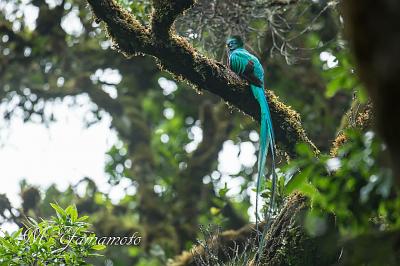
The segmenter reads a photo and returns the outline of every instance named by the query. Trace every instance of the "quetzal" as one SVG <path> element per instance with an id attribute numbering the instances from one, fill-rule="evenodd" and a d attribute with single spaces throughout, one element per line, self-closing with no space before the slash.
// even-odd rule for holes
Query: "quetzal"
<path id="1" fill-rule="evenodd" d="M 265 214 L 266 224 L 262 238 L 263 238 L 269 225 L 274 202 L 276 182 L 275 161 L 275 140 L 269 107 L 264 90 L 264 71 L 262 66 L 257 57 L 247 51 L 244 47 L 244 43 L 239 36 L 234 36 L 227 39 L 228 57 L 228 63 L 230 68 L 241 77 L 249 82 L 253 94 L 259 104 L 261 116 L 260 140 L 258 159 L 257 195 L 256 204 L 256 223 L 258 228 L 258 199 L 263 176 L 265 172 L 265 164 L 269 149 L 271 152 L 271 156 L 272 164 L 271 168 L 272 172 L 272 183 L 271 194 L 268 211 Z"/>

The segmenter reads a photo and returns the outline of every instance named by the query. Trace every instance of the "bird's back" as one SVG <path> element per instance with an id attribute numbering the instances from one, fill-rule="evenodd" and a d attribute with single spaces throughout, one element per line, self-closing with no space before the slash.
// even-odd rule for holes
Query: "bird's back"
<path id="1" fill-rule="evenodd" d="M 252 54 L 245 49 L 244 48 L 240 48 L 235 50 L 230 54 L 230 60 L 232 60 L 232 58 L 236 58 L 240 60 L 244 60 L 243 65 L 247 65 L 250 60 L 253 61 L 254 65 L 254 73 L 257 78 L 261 81 L 263 82 L 264 80 L 264 71 L 262 66 L 260 62 L 257 57 Z"/>

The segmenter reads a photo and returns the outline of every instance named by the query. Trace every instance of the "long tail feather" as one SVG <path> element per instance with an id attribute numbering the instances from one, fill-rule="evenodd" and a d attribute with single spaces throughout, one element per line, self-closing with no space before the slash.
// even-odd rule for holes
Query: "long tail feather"
<path id="1" fill-rule="evenodd" d="M 271 194 L 270 198 L 269 207 L 264 217 L 265 221 L 265 225 L 263 231 L 259 240 L 259 248 L 257 257 L 260 259 L 264 245 L 264 241 L 266 233 L 271 223 L 271 219 L 273 211 L 275 199 L 277 178 L 275 168 L 275 139 L 270 112 L 267 100 L 263 89 L 255 86 L 251 86 L 253 94 L 258 101 L 260 105 L 261 116 L 260 139 L 260 144 L 258 158 L 258 173 L 257 182 L 256 205 L 256 226 L 257 232 L 259 232 L 258 227 L 259 222 L 258 211 L 258 200 L 261 187 L 262 178 L 264 177 L 266 159 L 268 155 L 269 150 L 271 151 L 272 167 L 271 165 L 272 177 L 272 181 Z"/>
<path id="2" fill-rule="evenodd" d="M 265 240 L 266 234 L 272 222 L 272 215 L 273 215 L 276 193 L 277 176 L 276 172 L 275 159 L 275 139 L 273 130 L 271 117 L 268 104 L 267 102 L 266 110 L 266 114 L 264 118 L 268 126 L 270 137 L 270 145 L 269 145 L 271 152 L 271 162 L 272 160 L 271 168 L 272 182 L 271 187 L 271 191 L 269 205 L 268 209 L 264 216 L 265 224 L 261 238 L 261 241 L 259 241 L 259 258 L 261 257 L 263 249 L 265 244 Z"/>

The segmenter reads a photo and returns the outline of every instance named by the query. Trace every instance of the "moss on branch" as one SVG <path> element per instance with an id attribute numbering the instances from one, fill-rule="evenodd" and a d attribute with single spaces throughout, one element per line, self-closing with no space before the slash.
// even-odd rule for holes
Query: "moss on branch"
<path id="1" fill-rule="evenodd" d="M 270 229 L 266 237 L 266 244 L 265 251 L 258 265 L 331 265 L 336 261 L 340 249 L 336 246 L 337 240 L 333 216 L 329 222 L 329 229 L 323 235 L 316 237 L 309 236 L 304 228 L 304 224 L 305 216 L 309 207 L 309 201 L 302 195 L 295 193 L 290 196 L 281 212 L 272 224 Z M 224 262 L 232 259 L 236 255 L 248 251 L 249 240 L 255 241 L 256 232 L 256 228 L 254 224 L 249 224 L 236 231 L 232 230 L 225 231 L 208 240 L 208 249 L 214 250 L 214 254 L 218 255 L 218 260 Z M 191 249 L 191 252 L 186 251 L 171 261 L 170 266 L 187 266 L 196 265 L 196 261 L 201 257 L 210 256 L 201 244 Z M 246 265 L 257 265 L 249 257 Z M 264 224 L 260 224 L 261 229 Z"/>
<path id="2" fill-rule="evenodd" d="M 334 141 L 331 148 L 330 153 L 332 157 L 337 156 L 339 148 L 348 141 L 348 137 L 345 132 L 346 129 L 353 128 L 357 128 L 361 130 L 361 131 L 365 131 L 373 127 L 373 121 L 374 117 L 372 104 L 370 101 L 365 104 L 360 103 L 357 99 L 352 104 L 349 111 L 343 117 L 341 125 L 339 129 L 339 132 Z"/>
<path id="3" fill-rule="evenodd" d="M 145 54 L 155 57 L 158 61 L 161 68 L 172 73 L 178 80 L 185 80 L 199 90 L 207 90 L 221 97 L 231 106 L 259 121 L 260 117 L 258 104 L 251 92 L 248 85 L 227 67 L 220 63 L 201 54 L 189 44 L 187 40 L 175 34 L 172 29 L 174 20 L 195 2 L 182 0 L 170 1 L 158 0 L 153 2 L 154 11 L 152 17 L 152 29 L 145 27 L 131 14 L 124 9 L 113 0 L 87 0 L 98 20 L 104 21 L 108 32 L 119 51 L 128 56 L 139 54 Z M 295 156 L 295 144 L 301 142 L 307 142 L 317 154 L 319 151 L 309 138 L 302 126 L 299 114 L 281 102 L 271 91 L 267 91 L 268 99 L 270 105 L 272 118 L 275 126 L 277 141 L 285 148 L 289 155 Z"/>
<path id="4" fill-rule="evenodd" d="M 152 31 L 155 35 L 160 36 L 164 36 L 168 35 L 173 26 L 174 22 L 179 15 L 183 14 L 184 11 L 188 9 L 194 4 L 195 0 L 177 0 L 173 1 L 167 0 L 153 0 L 153 4 L 154 10 L 152 16 Z"/>

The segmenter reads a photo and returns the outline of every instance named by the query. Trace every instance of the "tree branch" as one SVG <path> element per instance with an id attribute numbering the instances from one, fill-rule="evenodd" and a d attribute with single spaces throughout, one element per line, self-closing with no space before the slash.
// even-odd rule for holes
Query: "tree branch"
<path id="1" fill-rule="evenodd" d="M 183 14 L 184 11 L 188 9 L 194 4 L 194 0 L 177 0 L 173 1 L 167 0 L 153 0 L 154 11 L 152 15 L 152 26 L 151 31 L 156 35 L 163 35 L 168 34 L 172 27 L 174 22 L 179 15 Z"/>
<path id="2" fill-rule="evenodd" d="M 298 3 L 300 1 L 298 0 L 274 0 L 276 1 L 272 1 L 268 3 L 267 2 L 267 7 L 273 7 L 286 6 Z"/>
<path id="3" fill-rule="evenodd" d="M 150 47 L 150 30 L 142 25 L 142 24 L 127 11 L 114 1 L 100 0 L 102 1 L 88 0 L 93 12 L 97 17 L 97 22 L 104 21 L 107 25 L 108 32 L 115 41 L 118 40 L 116 43 L 121 52 L 122 52 L 126 55 L 133 55 L 139 53 L 145 53 Z M 123 38 L 120 36 L 126 36 Z"/>
<path id="4" fill-rule="evenodd" d="M 351 128 L 357 128 L 363 131 L 367 131 L 373 127 L 373 123 L 374 115 L 373 108 L 371 100 L 364 104 L 360 103 L 357 99 L 354 99 L 349 110 L 345 114 L 342 119 L 342 122 L 339 128 L 338 133 L 335 139 L 332 144 L 331 150 L 330 151 L 330 155 L 333 157 L 338 155 L 338 151 L 340 147 L 348 141 L 348 137 L 345 133 L 345 130 Z"/>
<path id="5" fill-rule="evenodd" d="M 294 194 L 288 199 L 287 203 L 271 226 L 271 228 L 266 238 L 268 247 L 265 249 L 267 253 L 266 256 L 272 259 L 276 260 L 275 256 L 277 257 L 281 255 L 278 251 L 284 244 L 280 237 L 288 235 L 297 236 L 302 229 L 297 225 L 302 222 L 298 219 L 308 207 L 308 203 L 305 197 L 298 194 Z M 235 253 L 240 254 L 250 248 L 248 245 L 256 245 L 256 243 L 249 242 L 249 240 L 256 241 L 256 226 L 253 224 L 249 224 L 236 231 L 232 230 L 225 231 L 208 240 L 208 246 L 214 255 L 218 256 L 218 261 L 226 261 L 232 259 Z M 200 257 L 205 258 L 206 256 L 210 256 L 209 251 L 205 250 L 201 244 L 193 248 L 190 253 L 186 251 L 174 258 L 173 262 L 168 265 L 173 266 L 187 266 L 196 265 L 196 262 Z M 287 265 L 285 264 L 275 263 L 277 264 L 261 264 L 264 265 Z M 299 243 L 284 242 L 288 245 L 292 244 L 295 245 Z M 264 224 L 263 222 L 258 227 L 263 228 Z M 250 263 L 249 265 L 254 265 Z"/>
<path id="6" fill-rule="evenodd" d="M 175 75 L 179 79 L 185 79 L 199 90 L 207 90 L 219 96 L 229 104 L 259 121 L 260 115 L 258 104 L 251 92 L 248 85 L 227 67 L 220 63 L 201 54 L 190 45 L 187 40 L 172 33 L 173 19 L 190 7 L 193 1 L 183 1 L 179 0 L 173 1 L 154 1 L 155 10 L 153 13 L 152 26 L 151 30 L 140 24 L 136 18 L 125 10 L 113 0 L 87 0 L 97 18 L 105 22 L 108 33 L 113 39 L 119 51 L 128 56 L 132 56 L 139 53 L 151 55 L 157 59 L 161 67 Z M 274 122 L 277 140 L 285 147 L 291 156 L 295 156 L 295 145 L 299 142 L 307 142 L 318 154 L 318 150 L 308 137 L 302 127 L 299 114 L 281 102 L 271 91 L 267 91 L 268 100 L 270 105 L 272 118 Z M 157 34 L 157 29 L 163 32 L 169 34 Z M 166 25 L 159 25 L 164 21 Z"/>

